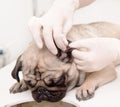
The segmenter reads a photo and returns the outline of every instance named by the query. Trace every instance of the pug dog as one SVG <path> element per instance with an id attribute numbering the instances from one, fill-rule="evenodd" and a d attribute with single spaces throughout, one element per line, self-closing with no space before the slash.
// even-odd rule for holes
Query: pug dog
<path id="1" fill-rule="evenodd" d="M 89 99 L 93 97 L 96 89 L 101 86 L 109 82 L 113 81 L 116 77 L 115 65 L 113 64 L 109 65 L 103 69 L 97 72 L 88 73 L 78 70 L 73 60 L 74 59 L 71 54 L 72 49 L 68 48 L 65 52 L 62 52 L 59 48 L 58 51 L 58 55 L 54 55 L 48 51 L 48 50 L 45 45 L 42 49 L 39 49 L 36 44 L 33 41 L 27 49 L 18 59 L 14 68 L 12 72 L 12 77 L 17 80 L 17 84 L 16 82 L 10 89 L 10 93 L 15 93 L 22 92 L 27 90 L 31 90 L 32 96 L 33 97 L 35 101 L 40 102 L 44 100 L 52 102 L 56 102 L 61 100 L 66 94 L 66 92 L 76 87 L 78 87 L 76 93 L 76 97 L 79 101 L 81 100 L 85 100 Z M 118 25 L 106 22 L 97 22 L 95 23 L 85 24 L 75 25 L 73 26 L 67 35 L 67 39 L 70 43 L 71 42 L 81 39 L 96 37 L 110 37 L 119 38 L 120 36 L 120 26 Z M 22 70 L 23 77 L 22 81 L 21 79 L 20 81 L 19 74 L 20 70 L 21 72 Z"/>

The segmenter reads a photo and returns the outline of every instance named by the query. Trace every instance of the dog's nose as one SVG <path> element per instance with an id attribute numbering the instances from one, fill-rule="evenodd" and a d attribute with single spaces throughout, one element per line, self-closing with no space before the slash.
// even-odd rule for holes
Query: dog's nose
<path id="1" fill-rule="evenodd" d="M 43 87 L 38 87 L 37 91 L 39 95 L 40 94 L 44 94 L 48 91 Z"/>

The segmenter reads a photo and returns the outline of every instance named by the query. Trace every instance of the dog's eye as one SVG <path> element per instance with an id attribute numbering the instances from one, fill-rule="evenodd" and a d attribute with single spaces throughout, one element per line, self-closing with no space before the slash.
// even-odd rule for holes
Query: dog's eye
<path id="1" fill-rule="evenodd" d="M 57 87 L 55 86 L 60 87 L 64 87 L 65 85 L 65 78 L 63 77 L 61 78 L 57 79 L 59 78 L 56 79 L 58 80 L 54 79 L 49 80 L 49 83 L 46 83 L 47 86 L 52 87 Z"/>
<path id="2" fill-rule="evenodd" d="M 65 77 L 61 77 L 55 84 L 57 86 L 65 86 Z"/>
<path id="3" fill-rule="evenodd" d="M 26 84 L 31 87 L 31 88 L 35 86 L 36 82 L 37 81 L 31 80 L 27 80 L 29 81 L 25 81 Z"/>
<path id="4" fill-rule="evenodd" d="M 45 79 L 44 82 L 45 84 L 50 87 L 53 87 L 55 84 L 53 79 L 48 80 L 46 81 Z"/>

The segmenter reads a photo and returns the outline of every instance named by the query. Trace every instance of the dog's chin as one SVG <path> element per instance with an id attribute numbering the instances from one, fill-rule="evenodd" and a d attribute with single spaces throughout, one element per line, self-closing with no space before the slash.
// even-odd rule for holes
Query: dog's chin
<path id="1" fill-rule="evenodd" d="M 56 102 L 57 102 L 64 98 L 66 93 L 66 88 L 63 89 L 65 90 L 54 90 L 50 91 L 52 90 L 47 90 L 47 89 L 43 87 L 40 87 L 36 89 L 37 90 L 32 91 L 32 95 L 35 101 L 39 102 L 43 101 Z"/>

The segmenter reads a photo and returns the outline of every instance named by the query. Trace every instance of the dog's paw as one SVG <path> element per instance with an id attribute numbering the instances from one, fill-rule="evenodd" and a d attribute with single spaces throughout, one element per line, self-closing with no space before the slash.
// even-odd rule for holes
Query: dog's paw
<path id="1" fill-rule="evenodd" d="M 86 83 L 82 85 L 77 89 L 76 97 L 79 101 L 83 100 L 87 100 L 93 97 L 96 89 L 96 85 L 95 85 L 91 83 Z"/>
<path id="2" fill-rule="evenodd" d="M 9 89 L 10 93 L 15 93 L 22 92 L 28 90 L 28 88 L 25 83 L 26 82 L 21 81 L 21 82 L 16 83 Z"/>

